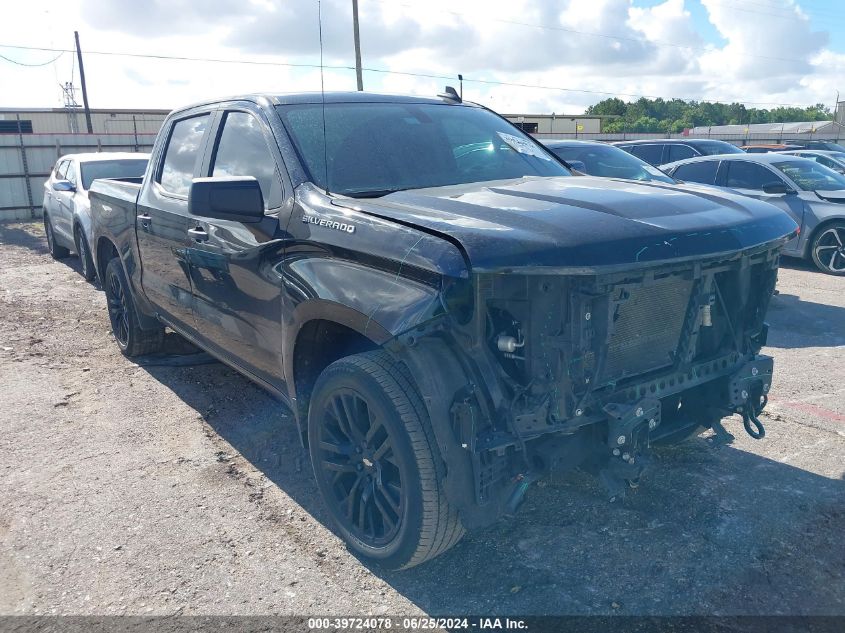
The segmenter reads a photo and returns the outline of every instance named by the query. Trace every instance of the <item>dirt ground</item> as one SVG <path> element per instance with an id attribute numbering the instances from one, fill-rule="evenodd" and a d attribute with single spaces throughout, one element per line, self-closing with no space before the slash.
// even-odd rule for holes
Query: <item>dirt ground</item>
<path id="1" fill-rule="evenodd" d="M 747 437 L 736 418 L 726 424 L 738 437 L 733 446 L 714 448 L 702 437 L 660 453 L 641 486 L 622 506 L 609 505 L 594 480 L 576 473 L 533 487 L 519 515 L 464 539 L 454 550 L 430 563 L 402 573 L 385 573 L 357 561 L 326 527 L 327 517 L 288 411 L 245 379 L 218 363 L 187 367 L 139 366 L 121 356 L 111 338 L 103 294 L 79 276 L 77 259 L 51 260 L 38 224 L 3 224 L 0 235 L 0 614 L 460 614 L 845 614 L 845 279 L 822 275 L 801 262 L 786 261 L 771 311 L 768 353 L 775 356 L 776 374 L 762 442 Z"/>

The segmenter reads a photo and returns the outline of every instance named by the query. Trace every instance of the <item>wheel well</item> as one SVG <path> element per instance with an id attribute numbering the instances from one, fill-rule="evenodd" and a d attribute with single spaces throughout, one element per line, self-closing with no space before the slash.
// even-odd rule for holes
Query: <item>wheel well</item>
<path id="1" fill-rule="evenodd" d="M 376 343 L 349 327 L 328 320 L 314 320 L 305 324 L 298 333 L 294 349 L 293 374 L 297 400 L 298 416 L 304 440 L 309 401 L 315 382 L 324 369 L 333 362 L 343 357 L 379 348 Z"/>
<path id="2" fill-rule="evenodd" d="M 110 260 L 115 257 L 119 257 L 119 252 L 113 243 L 108 238 L 101 238 L 97 245 L 96 257 L 97 269 L 102 281 L 105 272 L 105 268 Z"/>

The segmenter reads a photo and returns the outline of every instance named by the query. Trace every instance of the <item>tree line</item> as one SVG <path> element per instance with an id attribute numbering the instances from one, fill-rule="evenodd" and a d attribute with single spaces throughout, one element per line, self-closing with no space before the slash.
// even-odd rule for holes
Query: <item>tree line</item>
<path id="1" fill-rule="evenodd" d="M 692 101 L 677 99 L 665 100 L 661 98 L 653 99 L 642 97 L 632 102 L 626 102 L 618 98 L 609 98 L 587 108 L 586 114 L 619 117 L 603 120 L 602 132 L 659 132 L 678 133 L 688 128 L 721 125 L 830 120 L 832 116 L 830 109 L 821 103 L 804 108 L 796 107 L 779 107 L 771 109 L 746 108 L 745 104 L 737 103 L 732 104 Z"/>

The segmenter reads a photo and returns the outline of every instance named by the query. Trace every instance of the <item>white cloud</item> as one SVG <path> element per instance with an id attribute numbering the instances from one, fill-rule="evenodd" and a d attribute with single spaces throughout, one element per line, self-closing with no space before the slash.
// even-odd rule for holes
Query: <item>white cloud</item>
<path id="1" fill-rule="evenodd" d="M 634 7 L 631 0 L 467 0 L 458 4 L 450 0 L 360 0 L 364 66 L 400 72 L 451 76 L 453 80 L 367 72 L 364 87 L 376 91 L 433 94 L 465 74 L 464 95 L 504 112 L 577 112 L 605 97 L 601 93 L 811 104 L 821 100 L 830 103 L 845 66 L 845 53 L 829 50 L 825 31 L 815 27 L 794 0 L 771 0 L 779 15 L 754 14 L 754 19 L 737 20 L 727 3 L 720 0 L 668 0 L 646 8 Z M 92 107 L 172 107 L 214 96 L 258 91 L 287 92 L 320 89 L 319 72 L 313 68 L 143 59 L 96 55 L 94 51 L 118 51 L 181 56 L 313 64 L 319 63 L 316 0 L 206 0 L 201 3 L 190 0 L 67 0 L 60 5 L 44 0 L 11 4 L 0 27 L 0 43 L 63 47 L 72 47 L 74 28 L 81 32 Z M 0 60 L 0 106 L 55 106 L 61 104 L 60 82 L 70 80 L 73 55 L 66 54 L 54 64 L 41 68 L 25 68 Z M 349 0 L 322 0 L 325 64 L 350 67 L 354 62 Z M 725 42 L 708 45 L 688 11 L 692 1 L 704 4 L 711 22 Z M 327 70 L 324 77 L 327 90 L 355 89 L 354 70 Z M 53 54 L 0 48 L 0 53 L 29 64 L 49 60 Z M 476 83 L 473 79 L 590 91 L 595 93 Z"/>

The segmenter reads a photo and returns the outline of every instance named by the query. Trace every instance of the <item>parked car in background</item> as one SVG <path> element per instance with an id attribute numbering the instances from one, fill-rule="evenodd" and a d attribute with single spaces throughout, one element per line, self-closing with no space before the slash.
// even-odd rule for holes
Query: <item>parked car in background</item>
<path id="1" fill-rule="evenodd" d="M 800 149 L 800 146 L 788 144 L 752 144 L 739 147 L 747 153 L 760 153 L 777 152 Z"/>
<path id="2" fill-rule="evenodd" d="M 64 155 L 58 160 L 44 186 L 43 205 L 43 219 L 51 256 L 57 259 L 67 257 L 72 249 L 80 258 L 82 275 L 89 281 L 93 280 L 95 271 L 89 246 L 92 242 L 90 208 L 88 192 L 93 181 L 98 178 L 139 179 L 143 176 L 149 157 L 148 153 L 85 153 Z"/>
<path id="3" fill-rule="evenodd" d="M 741 149 L 734 145 L 725 141 L 710 139 L 645 139 L 617 142 L 613 144 L 654 166 L 698 156 L 733 153 L 744 153 Z"/>
<path id="4" fill-rule="evenodd" d="M 815 150 L 798 150 L 785 153 L 813 160 L 835 171 L 845 174 L 845 151 Z"/>
<path id="5" fill-rule="evenodd" d="M 836 151 L 845 152 L 845 146 L 841 143 L 837 141 L 827 140 L 786 140 L 782 142 L 805 149 L 819 150 Z"/>
<path id="6" fill-rule="evenodd" d="M 694 158 L 662 166 L 669 175 L 682 180 L 728 188 L 738 193 L 774 204 L 788 213 L 801 227 L 800 234 L 785 245 L 783 254 L 810 259 L 824 272 L 835 275 L 845 275 L 845 176 L 809 159 L 781 153 L 726 155 Z"/>
<path id="7" fill-rule="evenodd" d="M 606 177 L 640 181 L 657 181 L 675 184 L 673 179 L 655 167 L 625 151 L 607 143 L 595 141 L 563 140 L 549 140 L 541 142 L 553 153 L 577 171 L 592 176 Z"/>

